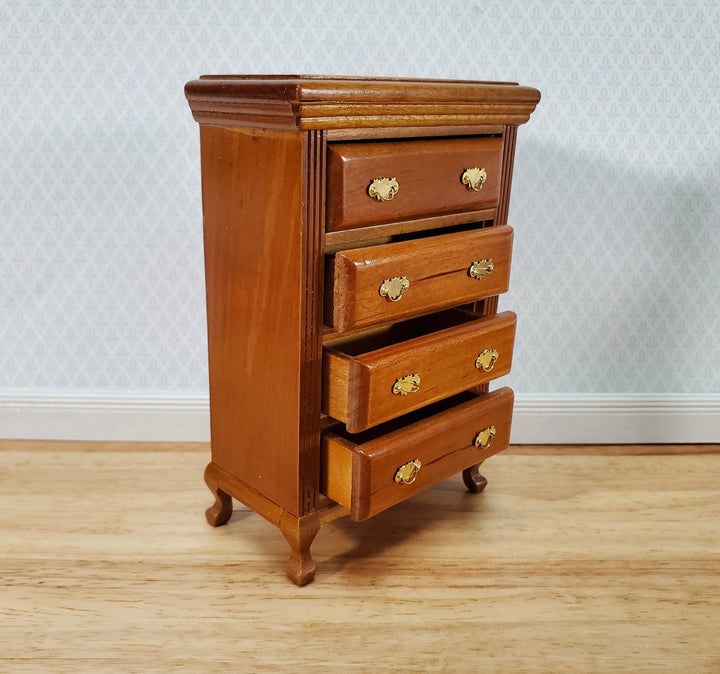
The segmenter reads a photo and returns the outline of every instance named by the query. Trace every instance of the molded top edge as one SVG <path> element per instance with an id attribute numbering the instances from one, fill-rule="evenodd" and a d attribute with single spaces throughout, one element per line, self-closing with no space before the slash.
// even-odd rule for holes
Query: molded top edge
<path id="1" fill-rule="evenodd" d="M 312 75 L 205 75 L 186 84 L 185 93 L 196 121 L 203 123 L 270 128 L 330 129 L 372 127 L 428 126 L 468 124 L 521 124 L 526 122 L 540 99 L 540 92 L 533 88 L 507 82 L 399 78 L 355 77 Z"/>
<path id="2" fill-rule="evenodd" d="M 491 101 L 505 100 L 532 103 L 538 103 L 540 95 L 537 90 L 510 82 L 455 80 L 309 75 L 204 75 L 186 85 L 186 92 L 204 93 L 230 97 L 284 100 L 301 102 L 318 101 L 357 101 L 380 102 L 391 99 L 395 101 L 428 100 L 447 102 L 473 102 L 484 99 Z"/>

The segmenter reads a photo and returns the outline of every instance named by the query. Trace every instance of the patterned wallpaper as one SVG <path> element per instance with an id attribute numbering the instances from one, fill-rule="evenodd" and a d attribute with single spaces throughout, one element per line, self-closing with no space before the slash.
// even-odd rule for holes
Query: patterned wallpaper
<path id="1" fill-rule="evenodd" d="M 510 220 L 517 232 L 511 292 L 500 303 L 519 314 L 515 365 L 508 382 L 522 393 L 720 393 L 720 8 L 716 0 L 517 0 L 380 2 L 259 0 L 109 2 L 105 0 L 4 0 L 0 10 L 0 390 L 203 393 L 207 385 L 198 133 L 183 96 L 183 84 L 204 72 L 304 72 L 513 80 L 539 88 L 544 96 L 531 122 L 519 131 Z"/>

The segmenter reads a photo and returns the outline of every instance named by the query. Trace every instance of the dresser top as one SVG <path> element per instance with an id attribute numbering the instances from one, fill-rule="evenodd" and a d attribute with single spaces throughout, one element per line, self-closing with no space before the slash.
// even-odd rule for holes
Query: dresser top
<path id="1" fill-rule="evenodd" d="M 186 84 L 185 93 L 197 122 L 230 126 L 258 126 L 272 128 L 318 129 L 485 124 L 521 124 L 526 122 L 540 99 L 540 93 L 535 89 L 508 82 L 391 78 L 341 77 L 313 75 L 206 75 Z"/>

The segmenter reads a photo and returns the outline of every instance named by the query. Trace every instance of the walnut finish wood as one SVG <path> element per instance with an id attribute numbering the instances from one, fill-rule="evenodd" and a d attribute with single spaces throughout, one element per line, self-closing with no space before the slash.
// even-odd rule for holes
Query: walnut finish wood
<path id="1" fill-rule="evenodd" d="M 428 417 L 418 422 L 383 435 L 366 440 L 362 435 L 349 438 L 328 431 L 324 434 L 322 442 L 323 489 L 326 494 L 349 509 L 353 520 L 364 520 L 434 484 L 506 448 L 509 443 L 513 401 L 513 392 L 508 388 L 504 388 Z M 413 484 L 399 484 L 393 479 L 399 467 L 416 459 L 422 463 Z M 493 424 L 497 433 L 487 448 L 475 447 L 473 442 L 478 432 Z"/>
<path id="2" fill-rule="evenodd" d="M 514 159 L 517 131 L 517 127 L 512 125 L 507 126 L 504 134 L 503 155 L 502 161 L 503 173 L 501 184 L 499 204 L 495 224 L 501 226 L 508 223 L 508 215 L 510 195 L 512 184 L 512 177 L 514 165 Z"/>
<path id="3" fill-rule="evenodd" d="M 440 430 L 463 411 L 467 392 L 448 400 L 455 392 L 474 390 L 478 405 L 491 404 L 486 382 L 510 369 L 515 315 L 497 315 L 497 294 L 506 290 L 511 243 L 506 223 L 516 126 L 526 121 L 540 98 L 537 90 L 508 83 L 304 76 L 219 76 L 205 76 L 186 85 L 186 96 L 200 128 L 207 298 L 212 454 L 205 476 L 215 501 L 205 514 L 214 527 L 229 522 L 234 497 L 279 528 L 290 546 L 287 574 L 299 586 L 313 579 L 316 567 L 309 549 L 321 525 L 349 512 L 321 491 L 321 427 L 342 438 L 335 425 L 347 421 L 346 434 L 404 415 L 369 443 L 375 457 L 359 472 L 355 465 L 362 453 L 342 443 L 334 453 L 332 489 L 351 496 L 358 492 L 377 513 L 395 498 L 356 487 L 355 479 L 382 466 L 383 442 L 396 451 L 418 433 L 430 434 L 432 424 L 421 421 L 441 404 Z M 410 261 L 414 290 L 432 287 L 421 302 L 414 299 L 378 314 L 370 302 L 371 274 Z M 367 169 L 372 179 L 397 166 L 402 198 L 381 216 L 368 216 L 350 183 Z M 472 294 L 465 293 L 453 258 L 462 246 L 472 250 L 476 235 L 490 253 L 473 254 L 467 264 L 492 256 L 498 272 L 472 284 Z M 458 470 L 471 471 L 485 457 L 482 452 L 432 454 L 441 443 L 423 450 L 433 481 Z M 481 192 L 473 193 L 460 181 L 463 170 L 479 165 L 489 173 Z M 502 353 L 492 372 L 481 372 L 473 366 L 479 351 L 491 345 Z M 419 394 L 398 395 L 414 386 L 404 377 L 417 369 L 425 376 Z M 336 255 L 339 279 L 326 287 L 325 267 Z M 455 368 L 455 360 L 467 345 L 470 373 Z M 325 324 L 325 306 L 339 317 L 333 328 Z M 369 251 L 385 257 L 364 269 Z M 434 273 L 420 271 L 446 259 Z"/>
<path id="4" fill-rule="evenodd" d="M 328 145 L 328 195 L 327 230 L 334 231 L 400 220 L 492 207 L 497 206 L 501 177 L 502 136 L 440 140 L 416 140 L 338 144 Z M 396 178 L 399 188 L 397 194 L 389 201 L 380 201 L 368 195 L 368 187 L 375 178 Z M 487 180 L 479 191 L 474 191 L 462 183 L 463 172 L 470 167 L 486 168 Z"/>
<path id="5" fill-rule="evenodd" d="M 334 328 L 337 333 L 378 323 L 391 321 L 473 301 L 479 298 L 503 293 L 508 289 L 513 235 L 512 228 L 506 226 L 438 236 L 409 241 L 342 251 L 336 254 L 332 287 L 326 289 L 326 296 L 333 301 L 331 310 Z M 380 295 L 379 288 L 385 278 L 406 277 L 411 285 L 398 301 L 391 301 Z M 477 279 L 470 276 L 469 270 L 474 261 L 492 259 L 494 267 L 491 274 Z"/>
<path id="6" fill-rule="evenodd" d="M 204 476 L 206 484 L 210 490 L 215 496 L 216 500 L 214 504 L 206 510 L 206 518 L 209 524 L 215 527 L 225 525 L 232 515 L 233 510 L 232 497 L 219 486 L 219 481 L 213 464 L 211 462 L 206 468 Z"/>
<path id="7" fill-rule="evenodd" d="M 316 492 L 319 433 L 319 372 L 306 367 L 306 362 L 319 362 L 320 342 L 318 327 L 321 306 L 309 306 L 308 299 L 320 294 L 307 279 L 316 278 L 322 268 L 319 254 L 308 250 L 308 226 L 304 226 L 301 185 L 306 147 L 300 134 L 202 126 L 201 132 L 212 447 L 214 461 L 288 511 L 300 516 L 310 509 Z M 315 433 L 315 452 L 307 447 L 310 434 Z M 302 465 L 306 457 L 311 466 Z"/>
<path id="8" fill-rule="evenodd" d="M 506 127 L 502 125 L 483 124 L 471 125 L 458 124 L 434 125 L 426 126 L 400 126 L 384 127 L 336 128 L 327 130 L 326 135 L 328 142 L 336 142 L 368 140 L 414 138 L 472 136 L 485 135 L 502 135 Z"/>
<path id="9" fill-rule="evenodd" d="M 333 348 L 326 347 L 324 355 L 325 367 L 334 375 L 327 380 L 328 389 L 323 392 L 323 412 L 344 422 L 349 432 L 355 433 L 407 413 L 441 399 L 472 388 L 508 373 L 511 367 L 516 318 L 512 312 L 505 312 L 494 317 L 473 321 L 366 352 L 356 353 L 357 346 L 364 347 L 365 339 L 356 344 L 349 342 Z M 393 394 L 393 386 L 397 379 L 414 373 L 419 374 L 421 382 L 417 392 L 406 395 Z M 497 349 L 499 356 L 491 371 L 483 371 L 475 367 L 475 360 L 485 349 Z M 343 364 L 333 364 L 335 360 L 349 361 L 346 371 Z M 347 381 L 341 377 L 347 371 Z"/>
<path id="10" fill-rule="evenodd" d="M 197 122 L 204 124 L 266 128 L 337 129 L 487 125 L 526 123 L 541 97 L 537 90 L 512 83 L 311 76 L 307 75 L 289 75 L 267 76 L 206 75 L 185 85 L 185 93 Z"/>
<path id="11" fill-rule="evenodd" d="M 321 526 L 317 512 L 313 512 L 300 518 L 282 512 L 280 523 L 280 528 L 291 549 L 291 555 L 286 568 L 286 572 L 289 578 L 298 586 L 304 586 L 314 578 L 316 566 L 310 552 L 310 547 Z"/>
<path id="12" fill-rule="evenodd" d="M 473 493 L 478 493 L 484 490 L 487 485 L 487 479 L 479 472 L 480 462 L 470 467 L 463 470 L 462 474 L 464 483 L 468 490 Z"/>
<path id="13" fill-rule="evenodd" d="M 205 479 L 208 486 L 216 496 L 216 503 L 206 511 L 207 520 L 213 526 L 220 526 L 227 523 L 232 514 L 232 501 L 229 494 L 273 524 L 279 527 L 283 535 L 290 545 L 291 554 L 286 567 L 287 576 L 297 585 L 302 586 L 313 580 L 316 567 L 310 552 L 310 547 L 320 528 L 338 517 L 346 515 L 348 510 L 333 502 L 317 507 L 310 513 L 300 517 L 282 508 L 239 478 L 228 472 L 216 463 L 212 462 L 205 469 Z"/>
<path id="14" fill-rule="evenodd" d="M 325 215 L 325 158 L 326 152 L 325 131 L 314 130 L 303 134 L 303 177 L 303 226 L 302 231 L 303 253 L 303 280 L 301 292 L 302 325 L 299 403 L 300 422 L 298 463 L 300 482 L 300 514 L 305 515 L 311 514 L 316 506 L 319 484 L 319 433 L 320 429 L 322 341 L 323 327 L 323 256 L 322 252 Z"/>

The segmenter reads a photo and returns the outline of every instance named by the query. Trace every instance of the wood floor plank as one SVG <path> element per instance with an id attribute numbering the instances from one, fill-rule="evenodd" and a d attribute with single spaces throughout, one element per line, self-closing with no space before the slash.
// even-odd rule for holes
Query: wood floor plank
<path id="1" fill-rule="evenodd" d="M 500 454 L 482 465 L 489 486 L 482 494 L 468 495 L 457 476 L 362 524 L 342 518 L 324 527 L 312 548 L 319 568 L 315 582 L 299 589 L 283 576 L 288 547 L 277 529 L 239 505 L 228 525 L 213 530 L 202 513 L 212 500 L 201 478 L 208 454 L 170 446 L 131 452 L 121 446 L 32 447 L 5 442 L 0 452 L 0 671 L 373 671 L 624 672 L 720 672 L 716 634 L 720 619 L 720 455 L 714 453 L 635 454 L 524 452 Z"/>

